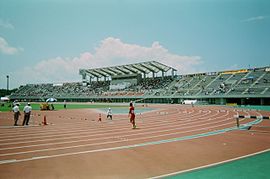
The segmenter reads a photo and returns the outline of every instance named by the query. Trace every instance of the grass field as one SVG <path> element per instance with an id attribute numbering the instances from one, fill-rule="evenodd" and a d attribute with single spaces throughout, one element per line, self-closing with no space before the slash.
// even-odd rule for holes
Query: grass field
<path id="1" fill-rule="evenodd" d="M 82 104 L 78 103 L 71 103 L 67 104 L 67 109 L 75 109 L 94 108 L 107 108 L 111 107 L 116 108 L 126 108 L 128 107 L 128 103 L 127 105 L 108 104 L 104 103 L 105 104 L 99 103 Z M 252 109 L 259 110 L 270 111 L 270 106 L 265 106 L 251 105 L 243 106 L 245 105 L 241 105 L 236 107 L 247 109 Z M 12 109 L 10 106 L 13 104 L 11 103 L 5 103 L 4 106 L 0 106 L 0 111 L 4 112 L 5 111 L 11 111 Z M 53 103 L 55 108 L 55 110 L 59 110 L 64 109 L 64 107 L 62 103 Z M 31 103 L 32 109 L 35 110 L 40 110 L 40 104 L 42 103 Z M 24 110 L 23 109 L 26 104 L 27 103 L 20 103 L 20 110 Z"/>
<path id="2" fill-rule="evenodd" d="M 266 106 L 254 105 L 243 105 L 239 106 L 240 108 L 249 109 L 262 110 L 266 111 L 270 111 L 270 106 Z"/>
<path id="3" fill-rule="evenodd" d="M 113 106 L 113 108 L 128 108 L 128 105 L 124 106 L 126 105 L 107 104 L 87 104 L 71 103 L 72 104 L 67 104 L 67 109 L 76 109 L 93 108 L 108 108 Z M 5 103 L 4 106 L 0 106 L 0 111 L 4 112 L 5 111 L 11 111 L 12 109 L 12 104 L 10 103 Z M 63 104 L 57 103 L 53 103 L 55 110 L 59 110 L 64 109 L 64 108 Z M 42 103 L 31 103 L 32 109 L 35 110 L 40 110 L 40 104 Z M 21 112 L 26 104 L 27 103 L 20 103 L 20 107 L 19 105 Z"/>

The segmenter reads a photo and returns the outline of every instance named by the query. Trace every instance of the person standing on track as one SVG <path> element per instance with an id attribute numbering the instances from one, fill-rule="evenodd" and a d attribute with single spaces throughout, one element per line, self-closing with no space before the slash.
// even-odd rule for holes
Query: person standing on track
<path id="1" fill-rule="evenodd" d="M 65 99 L 64 101 L 64 108 L 65 110 L 67 106 L 66 101 Z"/>
<path id="2" fill-rule="evenodd" d="M 108 108 L 107 115 L 107 120 L 109 117 L 112 121 L 112 109 L 110 108 Z"/>
<path id="3" fill-rule="evenodd" d="M 19 104 L 18 103 L 13 105 L 16 105 L 13 107 L 14 117 L 14 126 L 17 126 L 17 121 L 18 121 L 20 114 L 21 116 L 19 108 Z"/>
<path id="4" fill-rule="evenodd" d="M 24 110 L 24 117 L 23 124 L 21 125 L 26 125 L 24 124 L 28 125 L 31 113 L 32 108 L 30 103 L 29 103 L 24 107 L 23 112 Z"/>
<path id="5" fill-rule="evenodd" d="M 130 117 L 130 123 L 132 123 L 133 127 L 134 130 L 136 128 L 135 119 L 135 112 L 134 111 L 135 109 L 132 102 L 131 101 L 130 105 L 128 117 Z"/>

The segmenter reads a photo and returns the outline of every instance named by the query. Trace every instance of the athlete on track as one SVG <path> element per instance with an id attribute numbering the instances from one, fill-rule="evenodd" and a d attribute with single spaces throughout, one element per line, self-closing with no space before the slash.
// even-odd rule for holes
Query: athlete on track
<path id="1" fill-rule="evenodd" d="M 132 102 L 131 101 L 130 105 L 128 117 L 130 117 L 130 123 L 132 123 L 133 127 L 134 130 L 136 128 L 135 119 L 135 112 L 134 111 L 135 109 Z"/>

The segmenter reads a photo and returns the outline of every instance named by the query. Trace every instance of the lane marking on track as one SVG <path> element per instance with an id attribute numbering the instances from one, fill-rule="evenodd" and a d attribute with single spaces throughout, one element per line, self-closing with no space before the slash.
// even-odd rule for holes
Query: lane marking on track
<path id="1" fill-rule="evenodd" d="M 110 141 L 108 142 L 103 142 L 87 144 L 72 146 L 63 147 L 53 148 L 38 149 L 38 150 L 27 151 L 12 153 L 8 153 L 0 154 L 0 157 L 5 156 L 15 155 L 31 153 L 39 152 L 52 151 L 59 150 L 70 149 L 82 147 L 92 146 L 96 146 L 110 144 L 120 143 L 124 141 Z M 207 129 L 212 128 L 216 128 L 212 126 L 210 127 L 208 127 L 200 129 L 196 129 L 188 131 L 178 132 L 171 133 L 158 135 L 146 137 L 143 137 L 139 138 L 129 139 L 129 141 L 141 140 L 157 138 L 158 137 L 162 137 L 166 136 L 179 134 L 193 132 Z M 220 126 L 227 125 L 231 123 L 226 123 L 228 124 L 217 125 Z"/>
<path id="2" fill-rule="evenodd" d="M 102 137 L 100 138 L 96 138 L 81 140 L 70 141 L 62 142 L 47 143 L 43 144 L 39 144 L 24 146 L 13 147 L 1 148 L 0 151 L 5 150 L 14 149 L 25 148 L 42 146 L 55 145 L 60 144 L 73 143 L 86 141 L 99 140 L 113 139 L 115 137 Z M 227 121 L 231 118 L 227 118 L 226 120 L 208 123 L 197 125 L 189 126 L 185 127 L 181 127 L 175 128 L 175 125 L 173 129 L 160 130 L 152 132 L 147 132 L 131 134 L 123 135 L 123 133 L 116 133 L 117 135 L 122 134 L 122 136 L 129 137 L 139 135 L 154 134 L 163 132 L 167 132 L 175 130 L 190 128 L 203 126 L 211 124 L 223 122 Z M 225 123 L 218 125 L 202 128 L 185 131 L 170 133 L 166 134 L 153 136 L 140 138 L 137 138 L 137 140 L 140 139 L 145 139 L 159 137 L 171 135 L 186 133 L 204 130 L 218 127 L 226 125 L 229 125 L 235 122 L 228 122 L 230 123 Z M 5 154 L 0 154 L 0 156 L 8 155 L 7 154 L 7 153 Z M 75 148 L 77 146 L 70 146 Z M 129 139 L 132 140 L 136 140 L 134 139 Z M 88 145 L 84 145 L 82 146 L 87 146 Z M 79 145 L 80 146 L 81 148 L 81 145 Z M 93 138 L 93 135 L 92 136 Z"/>
<path id="3" fill-rule="evenodd" d="M 217 117 L 215 116 L 210 116 L 212 117 L 208 119 L 203 121 L 202 118 L 190 121 L 187 123 L 180 123 L 176 120 L 175 122 L 175 120 L 168 123 L 169 122 L 160 122 L 157 126 L 156 124 L 152 125 L 146 125 L 148 130 L 156 129 L 160 129 L 166 127 L 170 124 L 177 124 L 183 126 L 189 125 L 192 124 L 197 124 L 199 121 L 200 123 L 202 122 L 211 120 L 212 121 L 216 120 L 220 118 L 223 118 L 228 116 L 228 114 L 225 115 Z M 104 128 L 98 128 L 97 131 L 96 130 L 92 131 L 93 130 L 89 131 L 84 132 L 85 130 L 79 130 L 71 133 L 75 133 L 78 134 L 78 132 L 81 134 L 93 134 L 97 135 L 97 132 L 98 130 L 99 132 L 98 133 L 101 133 L 100 130 Z M 36 136 L 36 132 L 34 137 L 28 137 L 25 135 L 21 135 L 25 138 L 23 139 L 31 139 L 31 141 L 36 138 L 45 138 L 43 137 L 45 136 Z M 103 129 L 102 134 L 104 134 L 104 132 L 112 132 L 116 130 L 123 130 L 118 127 L 122 127 L 121 126 L 117 126 L 115 129 L 109 128 L 111 130 L 104 130 Z M 55 135 L 59 133 L 54 133 L 52 134 L 48 132 L 49 133 L 44 137 L 51 137 L 57 136 L 59 139 L 59 135 Z M 18 140 L 18 137 L 14 138 L 16 139 L 10 139 L 1 140 L 1 142 L 6 141 L 14 140 Z M 63 138 L 63 136 L 67 135 L 69 136 L 71 132 L 67 133 L 69 134 L 61 133 L 61 138 Z M 25 141 L 21 141 L 23 142 L 15 142 L 16 144 L 19 143 L 25 143 Z M 6 145 L 6 143 L 0 143 L 0 145 Z M 12 144 L 12 142 L 8 142 L 7 144 Z M 49 139 L 47 140 L 51 140 L 53 139 Z M 224 120 L 219 120 L 222 121 Z M 81 131 L 83 132 L 79 132 Z M 46 139 L 42 139 L 44 140 Z M 38 139 L 37 141 L 39 141 Z M 213 118 L 214 117 L 216 118 Z M 26 142 L 27 144 L 27 141 Z"/>
<path id="4" fill-rule="evenodd" d="M 30 125 L 26 126 L 28 125 L 24 126 L 17 126 L 12 125 L 8 126 L 0 126 L 0 129 L 10 129 L 19 128 L 23 128 L 36 127 L 41 127 L 41 125 Z"/>
<path id="5" fill-rule="evenodd" d="M 14 132 L 8 132 L 6 130 L 4 134 L 0 134 L 0 136 L 1 139 L 3 138 L 4 140 L 7 136 L 6 135 L 7 133 L 12 134 L 14 134 L 11 136 L 15 137 L 13 138 L 21 136 L 25 136 L 26 133 L 25 133 L 22 135 L 18 135 L 14 136 L 15 133 L 16 134 L 18 134 L 18 131 Z M 196 115 L 199 115 L 198 113 L 194 113 L 196 114 L 191 116 L 185 116 L 188 117 L 197 117 Z M 59 129 L 52 129 L 49 131 L 59 131 Z M 169 116 L 176 116 L 174 115 L 178 113 L 176 113 L 170 113 L 173 114 Z M 152 118 L 158 117 L 156 116 L 149 116 Z M 70 130 L 70 127 L 66 128 L 68 129 L 63 129 L 66 130 Z M 33 130 L 32 132 L 34 133 L 31 134 L 36 135 L 36 132 L 35 134 Z M 202 116 L 197 116 L 199 117 L 203 117 L 205 115 L 201 115 Z M 61 127 L 60 131 L 62 131 L 63 127 Z M 42 133 L 44 132 L 40 132 L 40 130 L 38 132 L 41 134 Z M 84 130 L 89 130 L 89 127 L 86 129 Z M 46 132 L 43 133 L 45 133 L 50 130 L 47 129 Z M 153 121 L 157 121 L 156 118 L 155 120 L 151 120 Z M 95 126 L 93 126 L 93 129 L 95 129 Z M 74 128 L 74 125 L 71 126 Z M 84 124 L 86 123 L 82 123 L 80 124 Z M 1 136 L 5 136 L 3 137 L 1 137 Z M 216 111 L 211 111 L 214 112 Z M 147 118 L 149 118 L 148 116 Z M 148 119 L 147 121 L 149 121 Z"/>
<path id="6" fill-rule="evenodd" d="M 33 160 L 40 159 L 44 159 L 48 157 L 49 156 L 35 156 L 37 157 L 32 157 Z"/>
<path id="7" fill-rule="evenodd" d="M 23 136 L 26 134 L 31 134 L 36 135 L 36 132 L 39 132 L 39 134 L 44 133 L 56 131 L 60 133 L 61 132 L 70 130 L 71 126 L 73 129 L 79 128 L 80 130 L 82 127 L 82 125 L 89 124 L 91 124 L 91 126 L 86 126 L 85 125 L 84 130 L 95 129 L 97 125 L 98 126 L 101 126 L 97 124 L 99 123 L 82 123 L 79 125 L 78 125 L 66 126 L 65 123 L 55 127 L 61 127 L 60 129 L 52 128 L 47 128 L 46 131 L 40 131 L 40 129 L 34 130 L 34 128 L 32 128 L 32 130 L 28 132 L 26 132 L 20 125 L 19 127 L 23 129 L 19 131 L 25 132 L 23 133 L 25 134 L 15 135 L 19 132 L 18 130 L 14 131 L 15 130 L 9 131 L 5 131 L 1 134 L 0 132 L 0 139 L 4 139 L 8 136 L 6 135 L 9 134 L 15 138 L 16 137 Z M 158 123 L 162 122 L 163 117 L 162 117 L 158 120 L 155 118 L 155 120 L 146 120 L 148 124 L 149 122 L 154 123 L 154 122 Z M 120 121 L 122 122 L 118 122 L 117 125 L 121 125 L 125 126 L 125 121 Z M 177 115 L 172 115 L 169 117 L 173 116 L 174 117 Z M 102 124 L 108 123 L 107 121 Z M 189 116 L 185 116 L 183 117 L 187 117 Z M 152 117 L 154 118 L 155 117 L 157 116 Z M 147 119 L 149 118 L 148 116 Z M 115 120 L 114 122 L 116 122 Z M 139 120 L 140 122 L 140 119 Z"/>
<path id="8" fill-rule="evenodd" d="M 72 129 L 76 129 L 76 128 L 80 129 L 72 132 L 70 132 L 70 127 L 65 129 L 62 125 L 60 129 L 47 129 L 46 131 L 42 131 L 38 130 L 38 131 L 33 131 L 30 133 L 29 133 L 24 130 L 25 131 L 21 131 L 25 133 L 23 134 L 18 133 L 18 131 L 10 133 L 8 133 L 11 137 L 8 139 L 7 140 L 7 136 L 8 138 L 7 133 L 3 134 L 1 135 L 4 137 L 0 137 L 1 141 L 3 141 L 15 139 L 18 137 L 23 137 L 25 138 L 26 133 L 27 135 L 31 134 L 35 136 L 37 132 L 41 135 L 46 135 L 47 133 L 55 131 L 60 134 L 63 135 L 63 132 L 65 132 L 69 134 L 72 133 L 77 133 L 77 131 L 89 131 L 89 129 L 93 129 L 95 130 L 97 126 L 101 126 L 99 125 L 94 125 L 90 127 L 88 125 L 85 129 L 81 129 L 81 126 L 77 127 L 72 126 Z M 163 120 L 163 118 L 161 118 L 162 120 L 158 120 L 156 123 L 157 120 L 153 120 L 151 123 L 151 124 L 155 124 L 157 123 L 157 125 L 161 123 L 164 123 Z M 126 124 L 122 123 L 118 124 L 117 126 L 126 126 Z M 111 125 L 110 127 L 104 127 L 104 126 L 101 128 L 107 129 L 111 129 Z M 186 116 L 186 118 L 190 118 L 191 117 L 195 118 L 197 116 Z M 144 123 L 144 125 L 147 125 L 147 123 Z M 172 121 L 170 122 L 174 122 L 176 121 Z M 154 121 L 155 123 L 152 122 Z M 172 117 L 171 115 L 170 117 Z M 85 123 L 84 124 L 85 126 Z M 16 135 L 17 134 L 19 135 Z"/>
<path id="9" fill-rule="evenodd" d="M 26 133 L 22 134 L 24 135 L 17 135 L 15 137 L 13 133 L 12 137 L 14 138 L 15 141 L 17 137 L 20 136 L 25 136 Z M 5 140 L 3 141 L 9 140 L 13 140 L 11 139 L 7 139 L 6 133 L 3 135 L 5 136 L 2 141 Z M 193 118 L 195 118 L 197 114 L 198 115 L 200 114 L 196 113 L 193 115 L 188 117 Z M 204 114 L 206 115 L 201 115 L 197 117 L 203 118 L 202 117 L 209 114 Z M 212 114 L 211 117 L 213 117 L 217 115 L 218 114 Z M 211 111 L 210 112 L 210 113 L 217 112 L 213 110 Z M 48 131 L 48 132 L 52 132 L 50 131 L 46 130 L 46 132 L 43 133 L 46 133 Z M 174 113 L 170 113 L 173 114 L 174 114 L 173 116 L 175 116 L 176 112 L 175 114 Z M 85 130 L 89 130 L 89 128 L 87 129 L 83 129 Z M 15 132 L 15 134 L 18 134 L 18 132 Z M 33 133 L 33 135 L 36 135 L 36 133 Z M 59 129 L 62 130 L 62 129 L 63 128 Z M 59 131 L 58 129 L 57 131 Z"/>
<path id="10" fill-rule="evenodd" d="M 0 161 L 0 166 L 1 164 L 10 163 L 14 163 L 18 160 L 14 159 L 9 159 L 11 160 L 4 160 Z"/>
<path id="11" fill-rule="evenodd" d="M 167 143 L 176 142 L 181 141 L 188 140 L 205 137 L 222 134 L 223 133 L 234 130 L 238 130 L 240 128 L 234 127 L 230 127 L 232 128 L 227 128 L 210 132 L 198 134 L 176 138 L 155 141 L 142 143 L 129 145 L 123 146 L 106 148 L 100 149 L 92 150 L 77 152 L 73 152 L 60 154 L 43 156 L 38 157 L 21 159 L 13 160 L 4 160 L 0 161 L 0 165 L 2 164 L 13 163 L 17 163 L 27 161 L 38 160 L 43 159 L 54 158 L 59 157 L 76 155 L 83 154 L 100 152 L 107 151 L 112 151 L 117 150 L 128 149 L 153 145 L 157 145 Z M 262 119 L 258 119 L 249 123 L 252 124 L 250 125 L 259 123 L 263 120 Z"/>
<path id="12" fill-rule="evenodd" d="M 166 122 L 161 125 L 152 125 L 150 129 L 149 127 L 148 130 L 158 129 L 159 130 L 166 128 L 168 128 L 168 125 L 171 124 L 177 124 L 179 125 L 174 125 L 174 128 L 172 129 L 162 130 L 164 131 L 178 129 L 183 129 L 192 127 L 208 125 L 209 124 L 213 124 L 226 121 L 232 118 L 226 118 L 225 120 L 221 120 L 217 121 L 214 120 L 225 117 L 228 115 L 223 115 L 225 116 L 221 116 L 214 118 L 212 118 L 211 121 L 214 121 L 216 122 L 212 122 L 204 123 L 198 125 L 197 123 L 202 121 L 196 120 L 192 121 L 188 123 L 182 124 L 178 124 L 178 121 L 174 121 L 169 123 L 166 123 Z M 56 138 L 50 139 L 40 139 L 39 138 L 45 138 L 43 137 L 38 137 L 40 136 L 32 137 L 28 137 L 24 136 L 24 139 L 31 139 L 30 141 L 9 142 L 4 143 L 0 143 L 0 146 L 18 144 L 29 143 L 38 142 L 55 140 Z M 101 132 L 90 131 L 86 132 L 78 132 L 77 130 L 76 134 L 80 134 L 80 135 L 84 134 L 84 136 L 99 136 L 104 135 L 104 131 Z M 57 138 L 58 139 L 63 139 L 80 138 L 78 137 L 67 137 L 61 136 L 54 134 L 49 136 L 56 136 Z M 111 133 L 107 133 L 110 134 L 121 134 L 123 133 L 122 130 L 118 128 L 117 129 L 117 130 L 121 130 L 120 132 L 114 132 L 116 130 L 105 131 L 106 132 L 113 132 Z M 7 141 L 9 141 L 12 139 L 7 139 L 1 142 Z M 39 139 L 40 140 L 32 140 L 35 139 L 37 138 Z M 206 120 L 204 121 L 210 121 L 208 120 L 210 119 Z M 195 124 L 191 126 L 190 127 L 191 124 Z M 176 126 L 181 126 L 180 128 Z M 188 127 L 183 127 L 183 126 L 187 126 Z M 139 133 L 142 134 L 144 133 Z M 69 133 L 68 136 L 70 135 Z"/>

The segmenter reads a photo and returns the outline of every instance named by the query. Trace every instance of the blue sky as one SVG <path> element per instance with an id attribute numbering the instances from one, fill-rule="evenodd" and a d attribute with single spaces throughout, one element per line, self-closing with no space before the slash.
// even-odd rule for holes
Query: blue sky
<path id="1" fill-rule="evenodd" d="M 81 78 L 78 73 L 79 68 L 91 68 L 155 60 L 177 68 L 179 74 L 213 71 L 264 66 L 270 65 L 270 1 L 266 0 L 106 0 L 78 0 L 74 1 L 68 0 L 0 0 L 0 88 L 6 88 L 6 75 L 10 75 L 10 87 L 14 88 L 27 83 L 55 82 L 65 82 L 80 81 Z"/>

